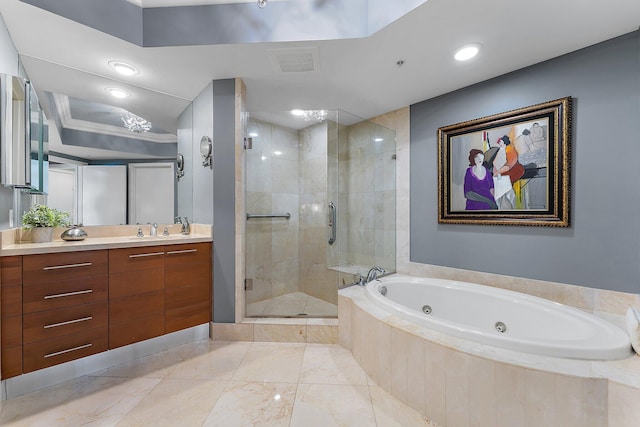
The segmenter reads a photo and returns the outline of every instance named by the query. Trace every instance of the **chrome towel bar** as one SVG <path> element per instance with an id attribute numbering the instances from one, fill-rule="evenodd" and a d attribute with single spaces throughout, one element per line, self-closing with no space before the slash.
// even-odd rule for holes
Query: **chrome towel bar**
<path id="1" fill-rule="evenodd" d="M 291 215 L 290 213 L 278 214 L 251 214 L 247 213 L 246 217 L 248 221 L 249 219 L 266 218 L 281 218 L 290 219 Z"/>

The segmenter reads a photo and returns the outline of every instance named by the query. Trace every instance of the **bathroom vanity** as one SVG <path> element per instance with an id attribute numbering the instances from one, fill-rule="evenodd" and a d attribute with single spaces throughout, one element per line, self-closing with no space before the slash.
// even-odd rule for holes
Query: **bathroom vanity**
<path id="1" fill-rule="evenodd" d="M 167 238 L 139 238 L 123 236 L 89 238 L 81 242 L 21 243 L 3 244 L 0 250 L 0 265 L 1 379 L 5 379 L 199 325 L 208 323 L 212 317 L 212 238 L 210 233 L 171 236 Z"/>

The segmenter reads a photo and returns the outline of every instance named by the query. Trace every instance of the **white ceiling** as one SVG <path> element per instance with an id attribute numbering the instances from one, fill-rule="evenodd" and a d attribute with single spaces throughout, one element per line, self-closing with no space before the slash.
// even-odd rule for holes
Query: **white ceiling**
<path id="1" fill-rule="evenodd" d="M 541 0 L 535 1 L 513 0 L 431 0 L 370 37 L 358 39 L 300 42 L 145 48 L 127 42 L 57 15 L 15 0 L 1 0 L 0 10 L 29 77 L 39 92 L 46 91 L 124 108 L 171 132 L 176 132 L 177 118 L 183 110 L 211 80 L 242 77 L 246 85 L 248 110 L 256 112 L 287 111 L 294 108 L 313 109 L 341 109 L 363 118 L 368 118 L 552 58 L 638 29 L 640 22 L 640 0 Z M 308 73 L 279 73 L 271 64 L 268 51 L 275 48 L 301 48 L 316 47 L 319 53 L 320 70 Z M 480 56 L 467 63 L 456 63 L 451 56 L 455 48 L 470 42 L 479 42 L 484 46 Z M 113 59 L 135 64 L 141 72 L 133 77 L 119 77 L 106 63 Z M 228 1 L 128 0 L 143 7 L 230 2 Z M 106 94 L 104 87 L 121 87 L 131 93 L 131 97 L 119 101 Z M 405 65 L 397 66 L 397 60 L 403 60 Z"/>

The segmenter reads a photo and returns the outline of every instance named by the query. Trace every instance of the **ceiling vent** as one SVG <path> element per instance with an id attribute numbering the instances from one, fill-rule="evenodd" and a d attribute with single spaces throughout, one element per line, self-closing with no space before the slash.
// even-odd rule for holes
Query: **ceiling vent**
<path id="1" fill-rule="evenodd" d="M 319 57 L 319 52 L 317 47 L 311 47 L 309 48 L 296 48 L 272 49 L 268 51 L 268 55 L 275 70 L 280 73 L 291 73 L 316 72 L 320 70 Z"/>

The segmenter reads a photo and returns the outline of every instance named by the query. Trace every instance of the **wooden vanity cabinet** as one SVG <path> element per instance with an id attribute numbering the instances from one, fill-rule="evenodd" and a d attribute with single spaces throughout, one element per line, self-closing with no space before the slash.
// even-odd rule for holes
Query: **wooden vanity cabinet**
<path id="1" fill-rule="evenodd" d="M 212 293 L 211 242 L 172 245 L 0 257 L 1 378 L 4 379 L 130 344 L 206 323 L 211 320 Z"/>
<path id="2" fill-rule="evenodd" d="M 105 250 L 33 255 L 22 256 L 22 313 L 23 363 L 22 372 L 26 373 L 108 350 L 108 254 Z"/>
<path id="3" fill-rule="evenodd" d="M 206 323 L 211 320 L 212 288 L 211 243 L 195 243 L 170 246 L 165 246 L 165 333 L 172 332 Z"/>
<path id="4" fill-rule="evenodd" d="M 150 246 L 109 250 L 109 348 L 116 348 L 165 334 L 165 282 L 164 273 L 165 265 L 164 246 Z"/>
<path id="5" fill-rule="evenodd" d="M 1 326 L 0 337 L 1 369 L 0 378 L 5 379 L 22 374 L 22 256 L 11 256 L 9 257 L 0 257 L 0 322 Z"/>

